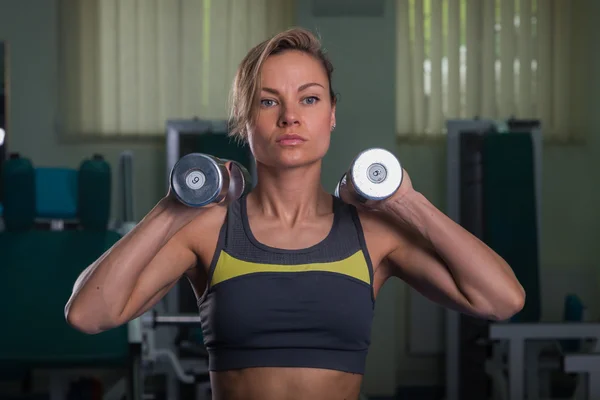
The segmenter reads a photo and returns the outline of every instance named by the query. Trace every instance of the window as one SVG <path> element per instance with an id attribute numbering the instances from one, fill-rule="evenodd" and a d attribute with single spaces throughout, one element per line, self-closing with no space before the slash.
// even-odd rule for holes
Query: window
<path id="1" fill-rule="evenodd" d="M 397 132 L 400 137 L 444 135 L 445 120 L 453 118 L 539 118 L 542 122 L 542 131 L 546 137 L 565 139 L 572 133 L 571 72 L 571 48 L 574 8 L 571 1 L 541 0 L 397 0 Z"/>
<path id="2" fill-rule="evenodd" d="M 288 28 L 293 20 L 293 3 L 289 0 L 59 0 L 60 92 L 60 130 L 63 135 L 83 137 L 131 137 L 164 135 L 165 120 L 176 118 L 226 119 L 230 86 L 238 64 L 249 49 L 275 32 Z"/>

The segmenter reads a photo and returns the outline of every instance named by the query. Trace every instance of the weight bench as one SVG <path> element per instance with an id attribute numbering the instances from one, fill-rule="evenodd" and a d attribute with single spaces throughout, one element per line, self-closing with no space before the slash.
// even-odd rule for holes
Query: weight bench
<path id="1" fill-rule="evenodd" d="M 87 335 L 77 331 L 68 325 L 64 316 L 64 308 L 77 277 L 85 268 L 118 240 L 120 235 L 111 231 L 44 231 L 32 230 L 24 232 L 0 232 L 0 269 L 3 277 L 0 281 L 0 303 L 4 305 L 2 324 L 3 328 L 0 332 L 0 369 L 12 371 L 13 378 L 17 378 L 34 369 L 109 368 L 129 369 L 130 355 L 127 325 L 96 335 Z M 63 380 L 57 375 L 51 391 L 51 398 L 62 398 L 67 388 L 59 383 Z"/>
<path id="2" fill-rule="evenodd" d="M 587 398 L 592 399 L 600 399 L 600 353 L 590 353 L 586 354 L 569 354 L 565 356 L 563 361 L 564 367 L 564 371 L 572 373 L 587 374 Z"/>

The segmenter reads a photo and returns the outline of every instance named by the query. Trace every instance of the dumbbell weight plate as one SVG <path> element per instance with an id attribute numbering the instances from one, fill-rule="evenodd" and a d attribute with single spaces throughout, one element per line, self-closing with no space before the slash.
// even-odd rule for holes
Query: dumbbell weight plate
<path id="1" fill-rule="evenodd" d="M 361 152 L 354 160 L 350 168 L 349 173 L 356 195 L 363 201 L 374 201 L 383 200 L 389 197 L 395 193 L 401 185 L 403 176 L 403 170 L 399 161 L 392 153 L 386 150 L 378 148 L 373 148 Z"/>
<path id="2" fill-rule="evenodd" d="M 346 184 L 347 175 L 345 172 L 338 182 L 335 188 L 334 192 L 334 196 L 340 198 L 340 188 Z"/>
<path id="3" fill-rule="evenodd" d="M 198 153 L 192 153 L 184 156 L 176 163 L 171 172 L 170 183 L 173 192 L 180 202 L 191 207 L 202 207 L 212 203 L 217 203 L 224 199 L 227 194 L 229 186 L 229 174 L 225 165 L 220 159 L 206 154 Z"/>
<path id="4" fill-rule="evenodd" d="M 227 195 L 230 200 L 233 201 L 238 199 L 249 192 L 252 186 L 251 177 L 247 169 L 240 163 L 236 161 L 228 160 L 223 160 L 229 162 L 229 168 L 230 180 L 228 193 Z"/>

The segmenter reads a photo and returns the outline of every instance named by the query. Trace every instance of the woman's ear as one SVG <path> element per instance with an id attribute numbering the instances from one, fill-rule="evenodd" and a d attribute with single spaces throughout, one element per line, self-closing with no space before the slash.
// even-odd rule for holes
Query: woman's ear
<path id="1" fill-rule="evenodd" d="M 336 106 L 334 105 L 333 104 L 332 108 L 330 120 L 330 124 L 332 132 L 335 129 L 336 125 L 336 114 L 335 116 Z"/>

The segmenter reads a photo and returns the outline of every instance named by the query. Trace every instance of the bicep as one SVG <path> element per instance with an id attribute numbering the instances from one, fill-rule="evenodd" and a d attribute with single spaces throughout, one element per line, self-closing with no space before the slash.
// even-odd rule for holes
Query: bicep
<path id="1" fill-rule="evenodd" d="M 384 259 L 390 275 L 398 278 L 404 281 L 429 300 L 456 311 L 472 315 L 476 314 L 475 310 L 457 285 L 450 271 L 445 263 L 437 254 L 431 245 L 421 238 L 401 231 L 396 228 L 394 234 L 396 245 Z"/>

